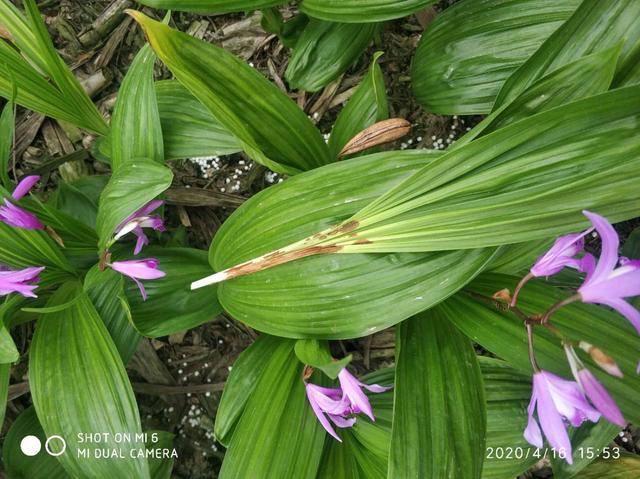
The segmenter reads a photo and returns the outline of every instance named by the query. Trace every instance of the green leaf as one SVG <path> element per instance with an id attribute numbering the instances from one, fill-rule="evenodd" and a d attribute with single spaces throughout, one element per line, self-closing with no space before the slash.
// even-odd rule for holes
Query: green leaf
<path id="1" fill-rule="evenodd" d="M 362 54 L 379 30 L 379 25 L 374 23 L 354 24 L 327 22 L 315 19 L 311 19 L 297 42 L 285 73 L 285 77 L 291 88 L 314 92 L 319 90 L 337 78 L 349 68 Z"/>
<path id="2" fill-rule="evenodd" d="M 432 0 L 303 0 L 300 9 L 309 15 L 323 20 L 352 23 L 379 22 L 407 16 L 436 2 Z"/>
<path id="3" fill-rule="evenodd" d="M 157 456 L 150 456 L 148 459 L 150 471 L 150 477 L 153 479 L 170 479 L 174 463 L 174 458 L 165 458 L 155 455 Z M 166 449 L 171 450 L 173 447 L 173 441 L 174 435 L 165 431 L 147 431 L 147 442 L 146 444 L 147 450 L 160 449 Z M 156 440 L 154 440 L 154 436 L 156 436 Z"/>
<path id="4" fill-rule="evenodd" d="M 149 159 L 140 158 L 128 163 L 124 164 L 113 173 L 108 184 L 104 189 L 100 197 L 100 204 L 96 222 L 99 239 L 99 249 L 103 250 L 110 242 L 117 226 L 127 217 L 155 198 L 167 189 L 171 184 L 173 175 L 170 169 Z"/>
<path id="5" fill-rule="evenodd" d="M 509 100 L 514 98 L 537 79 L 583 56 L 616 46 L 623 42 L 618 71 L 626 69 L 626 63 L 637 62 L 633 49 L 640 46 L 640 26 L 633 20 L 640 15 L 640 4 L 633 0 L 623 0 L 615 2 L 600 2 L 596 0 L 585 0 L 567 22 L 554 32 L 534 54 L 506 81 L 495 101 L 495 108 Z M 613 85 L 622 86 L 615 79 Z"/>
<path id="6" fill-rule="evenodd" d="M 0 365 L 9 364 L 15 362 L 20 358 L 19 352 L 9 332 L 9 323 L 8 318 L 22 300 L 16 295 L 11 299 L 7 300 L 0 305 Z M 0 400 L 0 404 L 4 404 L 4 402 Z M 0 421 L 0 426 L 1 428 L 2 421 Z"/>
<path id="7" fill-rule="evenodd" d="M 527 117 L 573 101 L 606 92 L 609 88 L 613 79 L 620 52 L 621 43 L 608 49 L 580 58 L 574 62 L 565 65 L 536 81 L 511 101 L 504 104 L 495 110 L 455 144 L 456 149 L 470 142 L 480 134 L 484 135 L 519 120 Z M 590 78 L 589 82 L 583 81 L 586 77 Z"/>
<path id="8" fill-rule="evenodd" d="M 210 13 L 218 13 L 241 12 L 265 8 L 286 3 L 286 0 L 142 0 L 140 3 L 154 8 L 181 11 L 187 11 L 205 14 Z"/>
<path id="9" fill-rule="evenodd" d="M 23 479 L 64 479 L 71 477 L 65 471 L 58 460 L 46 452 L 44 446 L 48 436 L 44 432 L 33 407 L 29 407 L 18 416 L 7 433 L 2 450 L 3 463 L 5 471 L 10 478 Z M 42 445 L 41 451 L 34 456 L 27 456 L 20 450 L 20 443 L 24 437 L 30 435 L 36 436 Z"/>
<path id="10" fill-rule="evenodd" d="M 161 124 L 164 138 L 165 159 L 189 158 L 207 156 L 226 155 L 241 151 L 241 146 L 237 139 L 217 121 L 210 111 L 184 87 L 178 81 L 172 80 L 156 82 L 156 91 Z"/>
<path id="11" fill-rule="evenodd" d="M 125 291 L 131 310 L 131 318 L 137 330 L 145 336 L 157 337 L 191 329 L 216 318 L 222 311 L 216 297 L 216 285 L 196 291 L 190 291 L 190 284 L 209 271 L 206 251 L 188 248 L 171 248 L 147 247 L 144 251 L 146 257 L 154 257 L 160 261 L 159 269 L 166 272 L 166 277 L 144 282 L 148 297 L 147 301 L 143 300 L 135 283 L 129 280 L 125 280 Z"/>
<path id="12" fill-rule="evenodd" d="M 13 149 L 14 127 L 15 118 L 14 117 L 14 105 L 12 101 L 6 103 L 0 116 L 0 180 L 6 189 L 12 189 L 13 185 L 9 177 L 8 173 L 10 165 L 11 153 Z"/>
<path id="13" fill-rule="evenodd" d="M 549 0 L 463 0 L 449 7 L 430 24 L 420 40 L 413 63 L 412 72 L 413 90 L 419 102 L 430 111 L 442 114 L 485 114 L 491 111 L 497 94 L 507 78 L 536 51 L 541 44 L 571 15 L 579 4 L 580 0 L 560 2 Z"/>
<path id="14" fill-rule="evenodd" d="M 626 240 L 622 248 L 622 255 L 629 258 L 634 259 L 640 259 L 640 227 L 633 230 Z"/>
<path id="15" fill-rule="evenodd" d="M 79 301 L 65 311 L 46 315 L 38 321 L 31 348 L 29 366 L 29 379 L 33 401 L 46 436 L 61 435 L 66 442 L 66 451 L 57 458 L 70 475 L 80 477 L 132 477 L 149 478 L 149 471 L 146 459 L 130 458 L 130 451 L 143 447 L 134 441 L 117 443 L 114 438 L 115 433 L 141 434 L 141 426 L 134 394 L 118 351 L 92 303 L 77 283 L 66 283 L 54 295 L 48 304 L 53 306 L 67 302 L 79 296 Z M 107 458 L 84 458 L 79 456 L 79 451 L 88 450 L 91 456 L 96 449 L 119 449 L 127 459 Z M 80 443 L 78 432 L 109 434 L 102 443 Z M 60 451 L 60 441 L 53 441 L 50 447 L 55 451 Z"/>
<path id="16" fill-rule="evenodd" d="M 580 357 L 612 396 L 629 422 L 636 423 L 640 421 L 637 405 L 632 392 L 640 389 L 640 379 L 635 373 L 640 340 L 631 325 L 622 317 L 616 313 L 599 306 L 575 303 L 559 310 L 552 318 L 552 323 L 569 339 L 575 341 L 585 341 L 599 348 L 615 360 L 624 374 L 623 378 L 612 377 L 605 373 L 585 354 Z M 514 315 L 498 311 L 491 303 L 475 299 L 467 293 L 461 292 L 440 305 L 438 309 L 464 333 L 490 352 L 501 358 L 518 370 L 531 374 L 531 367 L 528 359 L 526 334 L 521 321 Z M 558 338 L 543 328 L 535 328 L 535 346 L 536 356 L 541 368 L 565 377 L 571 377 L 565 354 Z M 522 291 L 518 300 L 519 306 L 528 314 L 544 313 L 551 305 L 571 294 L 538 281 L 531 281 Z M 472 292 L 486 297 L 503 288 L 513 288 L 520 278 L 491 274 L 483 274 L 466 288 Z"/>
<path id="17" fill-rule="evenodd" d="M 267 364 L 261 375 L 236 427 L 228 447 L 220 473 L 220 479 L 251 476 L 260 477 L 280 477 L 315 478 L 321 455 L 325 434 L 308 403 L 302 378 L 302 364 L 297 361 L 293 349 L 293 341 L 281 340 L 279 344 L 268 358 L 264 358 Z"/>
<path id="18" fill-rule="evenodd" d="M 640 172 L 640 163 L 634 160 L 640 151 L 640 140 L 634 125 L 640 118 L 640 87 L 635 86 L 608 92 L 560 106 L 514 123 L 447 153 L 437 162 L 430 163 L 333 230 L 332 238 L 305 242 L 307 247 L 323 244 L 337 245 L 341 252 L 388 252 L 444 250 L 490 246 L 537 240 L 581 229 L 587 222 L 580 211 L 587 209 L 600 212 L 614 221 L 635 218 L 640 191 L 631 185 Z M 612 195 L 610 184 L 616 184 L 616 194 Z M 600 148 L 592 148 L 595 141 Z"/>
<path id="19" fill-rule="evenodd" d="M 137 158 L 148 158 L 160 163 L 164 162 L 163 136 L 156 97 L 156 92 L 153 77 L 154 65 L 156 57 L 150 46 L 146 44 L 138 53 L 134 59 L 120 87 L 111 122 L 111 161 L 112 169 L 115 173 L 122 165 L 130 163 Z"/>
<path id="20" fill-rule="evenodd" d="M 332 156 L 336 157 L 349 140 L 361 131 L 377 122 L 388 118 L 388 107 L 383 74 L 377 60 L 382 56 L 382 52 L 377 52 L 374 56 L 368 72 L 347 104 L 338 115 L 330 136 L 328 144 Z"/>
<path id="21" fill-rule="evenodd" d="M 11 375 L 11 364 L 0 364 L 0 428 L 3 428 L 5 418 L 8 395 L 9 386 Z M 5 443 L 6 445 L 6 438 Z"/>
<path id="22" fill-rule="evenodd" d="M 601 458 L 597 460 L 582 472 L 581 479 L 628 479 L 640 476 L 640 458 L 635 455 L 625 454 L 621 457 L 614 459 L 605 459 Z M 608 454 L 613 454 L 612 450 L 608 450 Z"/>
<path id="23" fill-rule="evenodd" d="M 335 360 L 331 354 L 328 341 L 306 340 L 298 340 L 295 344 L 295 352 L 297 357 L 303 364 L 308 365 L 321 370 L 331 379 L 336 379 L 341 370 L 350 363 L 353 356 L 349 355 L 339 360 Z"/>
<path id="24" fill-rule="evenodd" d="M 224 308 L 236 318 L 262 331 L 286 337 L 332 339 L 365 336 L 401 321 L 429 307 L 453 293 L 477 273 L 490 258 L 492 250 L 469 250 L 434 254 L 336 255 L 321 255 L 303 259 L 220 284 L 218 290 L 219 299 Z M 292 178 L 281 184 L 264 190 L 247 201 L 223 224 L 210 248 L 210 263 L 219 270 L 264 253 L 325 228 L 349 216 L 421 167 L 440 157 L 438 153 L 420 150 L 377 154 L 330 165 Z"/>
<path id="25" fill-rule="evenodd" d="M 487 408 L 486 450 L 482 473 L 482 479 L 498 479 L 513 478 L 524 472 L 540 460 L 543 456 L 544 452 L 528 444 L 524 438 L 523 433 L 528 421 L 526 410 L 531 394 L 531 378 L 527 375 L 519 372 L 511 368 L 502 361 L 491 358 L 479 356 L 478 360 L 482 371 Z"/>
<path id="26" fill-rule="evenodd" d="M 485 448 L 486 411 L 482 377 L 471 342 L 450 324 L 437 308 L 401 323 L 397 344 L 397 358 L 394 413 L 388 477 L 449 477 L 480 478 Z"/>
<path id="27" fill-rule="evenodd" d="M 570 431 L 571 443 L 574 451 L 573 456 L 573 464 L 569 465 L 565 460 L 558 457 L 551 457 L 551 461 L 554 475 L 554 479 L 566 479 L 574 477 L 578 474 L 594 460 L 589 451 L 600 451 L 604 449 L 612 442 L 616 435 L 620 431 L 620 427 L 603 420 L 595 424 L 588 422 L 577 428 Z"/>
<path id="28" fill-rule="evenodd" d="M 59 247 L 47 234 L 40 230 L 30 230 L 12 227 L 0 222 L 0 263 L 16 268 L 25 268 L 35 266 L 45 266 L 45 270 L 41 274 L 40 286 L 45 287 L 53 283 L 70 278 L 73 274 L 73 267 L 62 254 Z"/>
<path id="29" fill-rule="evenodd" d="M 249 398 L 253 392 L 268 363 L 268 359 L 281 343 L 281 339 L 267 335 L 261 335 L 256 341 L 240 354 L 234 363 L 226 382 L 218 408 L 216 412 L 214 430 L 216 438 L 220 443 L 228 447 L 235 426 L 242 413 Z"/>
<path id="30" fill-rule="evenodd" d="M 151 45 L 160 59 L 164 62 L 180 82 L 211 111 L 221 124 L 240 141 L 245 152 L 253 159 L 279 173 L 293 174 L 329 163 L 332 159 L 319 131 L 293 101 L 255 70 L 225 50 L 172 29 L 138 12 L 130 12 L 142 26 Z"/>
<path id="31" fill-rule="evenodd" d="M 107 329 L 120 354 L 122 361 L 126 365 L 138 346 L 141 336 L 131 323 L 129 309 L 124 292 L 124 286 L 125 280 L 123 276 L 109 268 L 102 272 L 96 264 L 86 275 L 83 287 Z"/>
<path id="32" fill-rule="evenodd" d="M 84 91 L 77 80 L 57 53 L 49 37 L 34 0 L 25 0 L 26 17 L 7 1 L 0 3 L 0 22 L 8 31 L 17 50 L 4 41 L 0 42 L 0 62 L 4 65 L 0 75 L 0 94 L 6 98 L 13 98 L 14 84 L 17 88 L 16 103 L 58 119 L 68 121 L 78 126 L 103 135 L 109 130 L 106 123 L 91 100 Z"/>
<path id="33" fill-rule="evenodd" d="M 98 210 L 99 200 L 101 194 L 109 180 L 109 176 L 103 175 L 96 175 L 94 176 L 84 176 L 70 183 L 63 181 L 58 184 L 56 190 L 49 199 L 49 203 L 55 208 L 80 221 L 94 230 L 96 226 L 96 218 Z"/>
<path id="34" fill-rule="evenodd" d="M 35 214 L 44 224 L 53 229 L 58 236 L 63 240 L 64 248 L 62 251 L 67 257 L 86 255 L 95 261 L 98 239 L 95 230 L 74 217 L 46 203 L 43 203 L 35 197 L 31 196 L 23 199 L 20 202 L 25 209 Z"/>
<path id="35" fill-rule="evenodd" d="M 222 126 L 207 108 L 176 80 L 163 80 L 155 83 L 156 94 L 164 147 L 164 156 L 165 160 L 212 156 L 233 154 L 241 150 L 241 146 L 237 139 Z M 111 158 L 111 138 L 107 137 L 98 143 L 98 152 L 108 158 Z"/>

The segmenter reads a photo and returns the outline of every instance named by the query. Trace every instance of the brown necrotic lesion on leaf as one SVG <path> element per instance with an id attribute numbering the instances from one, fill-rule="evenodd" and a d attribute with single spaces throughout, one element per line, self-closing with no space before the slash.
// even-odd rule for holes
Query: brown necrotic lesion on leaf
<path id="1" fill-rule="evenodd" d="M 364 151 L 373 147 L 394 141 L 403 137 L 409 133 L 411 129 L 411 125 L 407 120 L 400 118 L 394 118 L 378 122 L 370 126 L 363 130 L 350 140 L 343 148 L 337 156 L 342 157 L 352 155 Z"/>

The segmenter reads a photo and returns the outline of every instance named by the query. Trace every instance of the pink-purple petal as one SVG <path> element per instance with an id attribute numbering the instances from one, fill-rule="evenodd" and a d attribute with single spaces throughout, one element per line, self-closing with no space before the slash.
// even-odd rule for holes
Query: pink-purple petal
<path id="1" fill-rule="evenodd" d="M 4 206 L 0 206 L 0 221 L 1 221 L 11 226 L 26 229 L 44 229 L 44 225 L 40 222 L 36 216 L 12 204 L 5 197 L 4 202 Z"/>
<path id="2" fill-rule="evenodd" d="M 622 299 L 608 299 L 604 298 L 600 300 L 599 299 L 598 303 L 608 306 L 614 309 L 628 320 L 635 328 L 640 335 L 640 312 L 636 308 L 626 301 Z"/>
<path id="3" fill-rule="evenodd" d="M 315 395 L 311 392 L 309 388 L 310 384 L 307 384 L 306 391 L 307 397 L 312 409 L 320 423 L 327 432 L 338 441 L 342 443 L 342 441 L 333 428 L 316 401 Z"/>
<path id="4" fill-rule="evenodd" d="M 21 180 L 13 191 L 12 196 L 14 200 L 18 201 L 27 194 L 40 179 L 40 176 L 32 175 L 33 176 L 28 176 Z"/>
<path id="5" fill-rule="evenodd" d="M 361 388 L 361 383 L 344 367 L 340 372 L 338 376 L 339 381 L 344 394 L 348 397 L 351 402 L 354 412 L 364 412 L 371 420 L 375 420 L 372 408 L 366 395 Z"/>
<path id="6" fill-rule="evenodd" d="M 578 372 L 578 380 L 580 385 L 583 389 L 589 400 L 602 415 L 611 422 L 621 427 L 626 427 L 626 422 L 622 414 L 617 405 L 602 385 L 589 370 L 583 369 Z"/>
<path id="7" fill-rule="evenodd" d="M 572 465 L 572 446 L 561 415 L 557 410 L 553 399 L 549 390 L 546 378 L 540 373 L 536 373 L 533 380 L 534 384 L 534 389 L 537 399 L 537 412 L 541 428 L 550 445 L 558 451 L 564 450 L 567 462 Z"/>
<path id="8" fill-rule="evenodd" d="M 618 263 L 618 257 L 619 239 L 617 233 L 607 219 L 595 213 L 584 211 L 583 212 L 591 222 L 601 238 L 601 254 L 598 262 L 589 280 L 595 282 L 599 282 L 610 274 Z"/>

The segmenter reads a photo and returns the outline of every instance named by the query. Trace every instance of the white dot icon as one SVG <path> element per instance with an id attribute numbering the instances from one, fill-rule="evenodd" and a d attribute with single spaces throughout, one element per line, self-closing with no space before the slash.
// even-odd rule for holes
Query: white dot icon
<path id="1" fill-rule="evenodd" d="M 27 435 L 22 439 L 20 444 L 20 448 L 24 455 L 29 456 L 33 456 L 37 455 L 40 451 L 42 446 L 41 441 L 36 436 L 32 435 Z"/>

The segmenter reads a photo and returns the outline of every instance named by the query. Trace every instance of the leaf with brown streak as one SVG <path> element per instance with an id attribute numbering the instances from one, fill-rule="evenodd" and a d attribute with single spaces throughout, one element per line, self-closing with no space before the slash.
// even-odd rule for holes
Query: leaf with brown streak
<path id="1" fill-rule="evenodd" d="M 342 157 L 354 154 L 371 148 L 376 146 L 394 141 L 408 134 L 411 129 L 411 125 L 407 120 L 400 118 L 393 118 L 378 122 L 363 130 L 349 141 L 339 153 L 337 157 Z"/>

